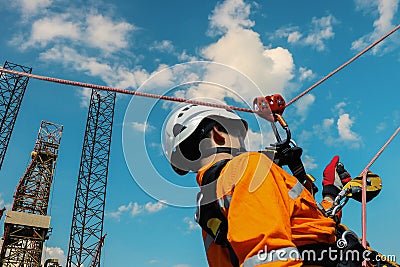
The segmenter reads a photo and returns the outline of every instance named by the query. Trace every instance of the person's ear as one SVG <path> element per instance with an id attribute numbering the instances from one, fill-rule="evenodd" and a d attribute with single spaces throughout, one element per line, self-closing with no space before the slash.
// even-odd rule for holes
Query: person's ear
<path id="1" fill-rule="evenodd" d="M 217 145 L 224 145 L 225 143 L 225 139 L 224 132 L 219 130 L 217 126 L 214 126 L 212 130 L 212 137 L 213 139 Z"/>

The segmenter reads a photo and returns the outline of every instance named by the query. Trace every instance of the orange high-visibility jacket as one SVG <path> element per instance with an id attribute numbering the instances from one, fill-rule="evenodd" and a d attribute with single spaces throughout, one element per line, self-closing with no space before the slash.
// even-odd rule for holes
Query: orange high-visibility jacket
<path id="1" fill-rule="evenodd" d="M 246 267 L 257 266 L 279 267 L 288 266 L 303 266 L 296 248 L 305 244 L 324 243 L 331 244 L 335 242 L 335 224 L 333 220 L 325 217 L 317 208 L 315 199 L 311 194 L 297 179 L 275 164 L 264 154 L 255 152 L 249 152 L 237 156 L 230 160 L 222 170 L 217 182 L 217 195 L 222 209 L 228 220 L 228 230 L 227 237 L 233 248 L 239 260 L 240 266 Z M 212 238 L 203 230 L 203 236 L 209 267 L 227 267 L 231 266 L 228 250 L 212 242 Z M 211 165 L 200 170 L 197 175 L 197 181 L 200 185 L 203 175 Z M 323 206 L 330 206 L 327 201 Z"/>

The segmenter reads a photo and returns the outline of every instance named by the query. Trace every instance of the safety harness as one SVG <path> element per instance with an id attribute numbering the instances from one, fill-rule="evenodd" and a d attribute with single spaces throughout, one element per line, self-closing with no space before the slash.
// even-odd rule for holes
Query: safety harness
<path id="1" fill-rule="evenodd" d="M 232 247 L 227 238 L 228 226 L 228 222 L 226 217 L 221 210 L 221 204 L 217 199 L 216 188 L 217 180 L 222 170 L 229 161 L 229 158 L 216 163 L 205 172 L 202 179 L 201 190 L 197 196 L 197 208 L 195 216 L 195 220 L 208 235 L 206 239 L 207 241 L 211 238 L 214 243 L 228 249 L 232 266 L 238 267 L 239 265 L 238 259 Z M 206 251 L 211 243 L 206 244 Z"/>

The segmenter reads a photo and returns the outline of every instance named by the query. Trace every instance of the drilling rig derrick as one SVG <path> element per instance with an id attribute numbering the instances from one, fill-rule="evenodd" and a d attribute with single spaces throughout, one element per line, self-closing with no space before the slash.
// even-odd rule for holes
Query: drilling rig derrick
<path id="1" fill-rule="evenodd" d="M 15 193 L 12 209 L 7 212 L 4 225 L 4 239 L 0 257 L 0 267 L 41 267 L 41 260 L 44 241 L 48 239 L 48 234 L 50 226 L 50 216 L 47 216 L 47 212 L 49 203 L 50 191 L 53 179 L 63 127 L 50 122 L 42 121 L 34 149 L 31 155 L 32 158 L 23 176 L 20 180 Z"/>

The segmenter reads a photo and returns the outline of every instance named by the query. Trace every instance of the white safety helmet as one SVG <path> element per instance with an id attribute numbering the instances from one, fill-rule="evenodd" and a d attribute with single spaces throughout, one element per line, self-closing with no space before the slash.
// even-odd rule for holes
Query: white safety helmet
<path id="1" fill-rule="evenodd" d="M 246 121 L 245 121 L 232 111 L 220 108 L 210 107 L 199 105 L 189 104 L 180 108 L 170 115 L 164 127 L 164 136 L 163 145 L 165 153 L 174 170 L 179 174 L 183 175 L 190 171 L 190 167 L 186 167 L 178 166 L 177 161 L 187 160 L 180 151 L 179 145 L 193 135 L 196 130 L 204 119 L 208 118 L 217 122 L 225 128 L 227 127 L 224 126 L 230 122 L 240 122 L 244 130 L 244 136 L 247 132 L 248 126 Z"/>

